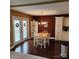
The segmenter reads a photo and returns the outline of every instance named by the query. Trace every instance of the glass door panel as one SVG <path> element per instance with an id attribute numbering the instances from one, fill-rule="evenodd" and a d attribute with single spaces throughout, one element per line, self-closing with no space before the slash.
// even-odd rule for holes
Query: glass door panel
<path id="1" fill-rule="evenodd" d="M 14 42 L 16 42 L 20 41 L 20 20 L 14 20 L 13 25 L 14 23 Z"/>
<path id="2" fill-rule="evenodd" d="M 25 21 L 22 21 L 23 29 L 23 39 L 26 39 L 28 36 L 27 32 L 28 30 L 27 25 L 27 21 L 23 20 Z"/>

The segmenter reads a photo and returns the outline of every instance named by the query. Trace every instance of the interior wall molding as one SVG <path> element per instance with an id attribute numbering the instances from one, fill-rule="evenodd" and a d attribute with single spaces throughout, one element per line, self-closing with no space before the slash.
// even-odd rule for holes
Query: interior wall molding
<path id="1" fill-rule="evenodd" d="M 40 5 L 47 4 L 56 3 L 69 1 L 70 0 L 53 0 L 55 1 L 50 1 L 42 2 L 34 3 L 24 4 L 14 5 L 9 6 L 11 7 L 17 7 L 28 6 Z"/>

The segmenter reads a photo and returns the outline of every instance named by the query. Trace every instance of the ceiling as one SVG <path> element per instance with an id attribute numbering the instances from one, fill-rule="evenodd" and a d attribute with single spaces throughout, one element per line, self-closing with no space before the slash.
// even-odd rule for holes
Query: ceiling
<path id="1" fill-rule="evenodd" d="M 53 0 L 10 0 L 10 5 L 15 5 L 26 4 L 35 3 L 42 2 L 51 1 L 55 1 Z"/>
<path id="2" fill-rule="evenodd" d="M 42 15 L 53 15 L 64 14 L 68 14 L 69 12 L 69 2 L 68 1 L 55 3 L 44 4 L 38 5 L 40 4 L 35 5 L 31 5 L 27 6 L 27 4 L 43 2 L 50 1 L 52 1 L 50 0 L 11 0 L 10 6 L 11 4 L 11 6 L 14 5 L 21 5 L 21 6 L 16 6 L 18 7 L 14 6 L 16 7 L 11 7 L 11 9 L 24 13 L 31 15 L 39 16 Z M 22 6 L 23 5 L 21 4 L 26 4 L 25 6 Z M 55 0 L 52 0 L 53 1 Z"/>

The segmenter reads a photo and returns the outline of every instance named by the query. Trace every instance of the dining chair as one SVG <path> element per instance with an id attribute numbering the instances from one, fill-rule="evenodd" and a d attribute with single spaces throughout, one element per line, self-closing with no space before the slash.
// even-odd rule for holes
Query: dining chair
<path id="1" fill-rule="evenodd" d="M 41 47 L 41 49 L 44 44 L 45 44 L 44 39 L 45 38 L 41 38 L 37 36 L 34 36 L 34 45 L 36 48 L 39 44 Z"/>
<path id="2" fill-rule="evenodd" d="M 49 40 L 50 34 L 48 33 L 43 33 L 41 34 L 42 33 L 36 34 L 34 37 L 34 46 L 37 47 L 39 45 L 41 45 L 41 49 L 43 45 L 45 49 L 46 48 L 46 44 L 50 45 L 49 44 Z M 40 36 L 37 36 L 38 35 Z M 44 37 L 45 36 L 47 37 Z"/>

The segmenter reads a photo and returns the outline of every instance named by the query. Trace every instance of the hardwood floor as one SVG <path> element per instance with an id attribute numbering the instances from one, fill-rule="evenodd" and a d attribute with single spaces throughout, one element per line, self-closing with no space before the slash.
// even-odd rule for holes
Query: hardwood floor
<path id="1" fill-rule="evenodd" d="M 68 42 L 62 42 L 58 41 L 50 40 L 50 44 L 49 47 L 48 45 L 46 49 L 42 48 L 39 46 L 37 48 L 33 46 L 33 40 L 31 39 L 27 41 L 26 41 L 20 45 L 19 46 L 15 46 L 17 47 L 12 50 L 18 52 L 22 53 L 26 53 L 35 55 L 45 57 L 52 59 L 62 59 L 60 55 L 61 51 L 61 44 L 64 44 L 68 46 Z M 69 59 L 67 58 L 65 58 L 65 59 Z M 64 59 L 64 58 L 63 58 L 63 59 Z"/>

